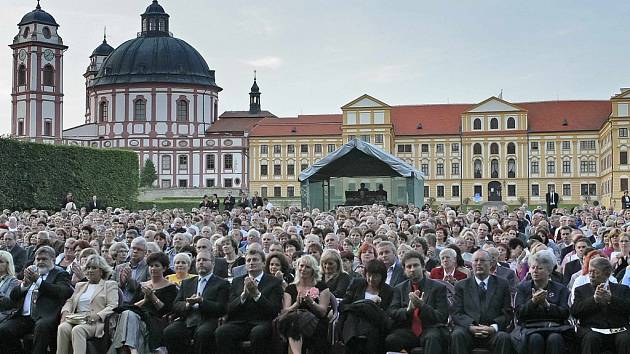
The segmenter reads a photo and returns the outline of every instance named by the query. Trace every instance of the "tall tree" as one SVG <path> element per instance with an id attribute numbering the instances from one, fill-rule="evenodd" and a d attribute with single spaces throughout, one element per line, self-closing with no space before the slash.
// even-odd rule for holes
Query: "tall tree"
<path id="1" fill-rule="evenodd" d="M 157 180 L 157 175 L 154 163 L 149 159 L 147 159 L 141 172 L 140 181 L 140 186 L 143 187 L 150 187 L 154 184 L 152 183 Z"/>

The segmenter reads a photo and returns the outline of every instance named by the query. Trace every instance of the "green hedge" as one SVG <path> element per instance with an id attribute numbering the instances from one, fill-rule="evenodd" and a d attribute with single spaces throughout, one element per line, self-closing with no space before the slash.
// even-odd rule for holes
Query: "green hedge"
<path id="1" fill-rule="evenodd" d="M 0 208 L 19 210 L 32 208 L 52 210 L 58 210 L 67 192 L 73 192 L 78 209 L 82 207 L 95 195 L 107 206 L 135 208 L 138 193 L 139 167 L 137 154 L 131 151 L 116 149 L 98 149 L 81 147 L 21 142 L 10 139 L 0 139 Z"/>

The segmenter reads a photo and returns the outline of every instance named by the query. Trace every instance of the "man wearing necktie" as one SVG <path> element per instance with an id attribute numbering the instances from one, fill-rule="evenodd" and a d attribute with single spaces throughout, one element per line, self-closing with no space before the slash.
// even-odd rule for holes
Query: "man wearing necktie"
<path id="1" fill-rule="evenodd" d="M 219 353 L 231 354 L 239 353 L 238 342 L 250 340 L 251 346 L 251 352 L 259 354 L 269 353 L 271 349 L 268 344 L 272 335 L 272 321 L 281 310 L 283 293 L 282 280 L 262 272 L 265 261 L 265 255 L 262 250 L 255 248 L 248 250 L 245 259 L 248 274 L 234 278 L 231 287 L 227 322 L 217 329 L 215 335 Z"/>
<path id="2" fill-rule="evenodd" d="M 226 314 L 230 286 L 229 282 L 213 274 L 214 262 L 214 256 L 210 251 L 202 250 L 197 255 L 195 265 L 198 273 L 198 277 L 183 280 L 177 296 L 173 305 L 173 312 L 180 317 L 168 326 L 163 333 L 168 352 L 173 354 L 196 353 L 194 354 L 216 353 L 216 345 L 214 337 L 214 333 L 218 325 L 218 318 Z M 189 347 L 190 339 L 194 339 L 194 349 Z"/>
<path id="3" fill-rule="evenodd" d="M 417 347 L 424 347 L 424 353 L 431 354 L 439 354 L 446 350 L 448 331 L 447 325 L 448 315 L 447 292 L 446 286 L 425 276 L 424 263 L 424 257 L 416 251 L 409 251 L 402 257 L 402 265 L 408 279 L 397 285 L 394 289 L 394 296 L 389 309 L 389 313 L 394 322 L 395 329 L 385 338 L 385 347 L 387 351 L 398 352 L 404 349 L 408 352 Z"/>
<path id="4" fill-rule="evenodd" d="M 558 207 L 559 201 L 559 194 L 555 192 L 555 188 L 552 184 L 551 186 L 550 184 L 548 193 L 546 195 L 547 211 L 547 215 L 550 216 L 553 210 Z"/>
<path id="5" fill-rule="evenodd" d="M 504 279 L 491 274 L 491 267 L 492 257 L 486 250 L 479 250 L 473 254 L 472 261 L 474 275 L 455 284 L 455 310 L 452 317 L 455 328 L 451 336 L 451 349 L 453 354 L 470 354 L 475 347 L 487 347 L 494 353 L 509 354 L 513 352 L 510 335 L 505 331 L 513 317 L 510 291 L 508 282 Z"/>
<path id="6" fill-rule="evenodd" d="M 0 324 L 0 352 L 4 353 L 19 354 L 23 352 L 19 340 L 27 334 L 33 333 L 34 337 L 31 353 L 36 354 L 46 354 L 49 346 L 54 347 L 56 343 L 54 339 L 59 322 L 58 318 L 62 307 L 66 301 L 73 293 L 69 274 L 61 269 L 54 266 L 55 250 L 49 246 L 42 246 L 35 252 L 35 265 L 24 269 L 24 279 L 21 286 L 15 286 L 10 295 L 11 301 L 17 305 L 16 312 L 12 317 Z"/>

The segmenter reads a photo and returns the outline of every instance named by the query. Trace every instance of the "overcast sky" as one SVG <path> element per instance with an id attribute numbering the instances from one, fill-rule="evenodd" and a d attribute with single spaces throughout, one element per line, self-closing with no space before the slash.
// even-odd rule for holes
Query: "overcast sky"
<path id="1" fill-rule="evenodd" d="M 477 103 L 503 90 L 503 98 L 512 101 L 571 99 L 607 99 L 621 88 L 630 86 L 628 25 L 630 1 L 479 1 L 444 0 L 438 1 L 359 1 L 277 0 L 259 1 L 161 0 L 162 4 L 171 17 L 170 28 L 174 35 L 195 47 L 216 72 L 217 84 L 222 87 L 219 111 L 248 109 L 248 94 L 255 68 L 262 93 L 262 106 L 280 117 L 300 114 L 339 113 L 342 106 L 365 92 L 391 105 L 435 103 Z M 106 1 L 42 0 L 42 8 L 52 14 L 60 25 L 60 34 L 69 48 L 65 55 L 64 129 L 84 122 L 84 73 L 92 50 L 102 42 L 103 27 L 107 26 L 108 42 L 114 47 L 135 36 L 140 29 L 140 16 L 151 0 L 110 0 Z M 8 46 L 17 32 L 17 24 L 23 15 L 35 8 L 36 0 L 2 0 L 0 36 Z M 5 46 L 0 59 L 0 134 L 10 131 L 11 49 Z"/>

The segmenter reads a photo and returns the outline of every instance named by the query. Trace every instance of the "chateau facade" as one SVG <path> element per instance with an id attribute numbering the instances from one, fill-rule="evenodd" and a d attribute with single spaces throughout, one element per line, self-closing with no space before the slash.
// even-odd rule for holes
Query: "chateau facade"
<path id="1" fill-rule="evenodd" d="M 256 191 L 263 196 L 279 198 L 298 198 L 300 194 L 299 173 L 353 138 L 369 142 L 407 161 L 425 174 L 425 199 L 451 205 L 470 204 L 474 201 L 501 201 L 511 204 L 544 204 L 545 194 L 552 186 L 559 193 L 564 204 L 578 204 L 593 200 L 619 208 L 619 195 L 627 189 L 630 170 L 628 163 L 630 89 L 623 89 L 608 100 L 509 102 L 495 96 L 475 104 L 425 104 L 392 106 L 368 95 L 362 95 L 331 114 L 279 118 L 261 108 L 261 93 L 255 78 L 249 94 L 249 110 L 219 113 L 219 95 L 222 90 L 215 81 L 215 75 L 199 52 L 170 32 L 170 17 L 157 0 L 153 1 L 141 15 L 138 35 L 114 48 L 104 39 L 90 55 L 85 75 L 85 125 L 63 129 L 63 58 L 67 46 L 63 43 L 56 20 L 39 5 L 20 20 L 12 45 L 13 65 L 11 131 L 13 136 L 24 140 L 105 148 L 126 148 L 137 152 L 142 166 L 148 158 L 156 165 L 158 177 L 155 187 L 164 188 L 217 187 Z"/>

